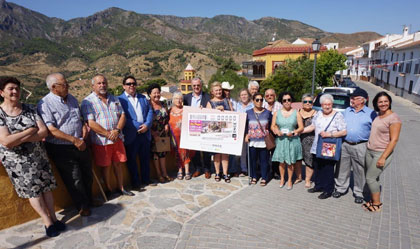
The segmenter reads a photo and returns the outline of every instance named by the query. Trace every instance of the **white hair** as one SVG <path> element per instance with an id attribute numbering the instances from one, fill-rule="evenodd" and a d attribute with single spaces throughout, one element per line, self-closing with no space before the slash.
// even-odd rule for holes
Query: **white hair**
<path id="1" fill-rule="evenodd" d="M 46 84 L 48 88 L 51 92 L 52 89 L 52 86 L 57 83 L 59 77 L 63 77 L 64 78 L 63 74 L 59 73 L 51 73 L 53 74 L 49 74 L 46 78 Z"/>
<path id="2" fill-rule="evenodd" d="M 176 99 L 174 98 L 177 97 L 181 97 L 181 100 L 183 98 L 183 94 L 179 91 L 177 91 L 173 93 L 172 100 Z"/>
<path id="3" fill-rule="evenodd" d="M 270 88 L 266 90 L 265 93 L 266 94 L 270 91 L 272 91 L 276 96 L 276 93 L 274 89 Z"/>
<path id="4" fill-rule="evenodd" d="M 259 90 L 259 83 L 256 81 L 250 81 L 248 85 L 248 89 L 251 89 L 252 86 L 257 86 Z"/>
<path id="5" fill-rule="evenodd" d="M 192 79 L 191 82 L 195 81 L 199 81 L 202 86 L 202 82 L 200 78 L 198 77 L 196 77 Z"/>
<path id="6" fill-rule="evenodd" d="M 323 94 L 320 98 L 320 104 L 322 105 L 326 100 L 330 100 L 332 104 L 334 101 L 334 99 L 332 95 L 330 94 Z"/>
<path id="7" fill-rule="evenodd" d="M 305 93 L 304 95 L 303 93 L 302 99 L 302 103 L 304 99 L 307 98 L 311 98 L 313 101 L 313 96 L 311 94 L 307 93 Z"/>

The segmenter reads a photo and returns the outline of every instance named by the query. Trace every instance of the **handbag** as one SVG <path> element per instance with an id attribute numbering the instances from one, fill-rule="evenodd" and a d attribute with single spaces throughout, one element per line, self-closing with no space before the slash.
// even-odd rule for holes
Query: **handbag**
<path id="1" fill-rule="evenodd" d="M 337 161 L 339 161 L 341 153 L 342 140 L 341 136 L 340 138 L 327 137 L 329 138 L 324 138 L 320 135 L 318 135 L 318 139 L 316 151 L 316 157 L 322 159 Z M 328 131 L 327 130 L 334 119 L 337 113 L 335 113 L 332 119 L 327 126 L 324 131 Z"/>
<path id="2" fill-rule="evenodd" d="M 266 146 L 267 150 L 271 150 L 275 148 L 276 147 L 275 140 L 274 136 L 269 132 L 268 131 L 268 136 L 265 132 L 265 131 L 260 122 L 258 116 L 254 110 L 254 114 L 259 125 L 264 135 L 264 139 Z"/>
<path id="3" fill-rule="evenodd" d="M 154 146 L 152 149 L 153 152 L 167 152 L 171 150 L 170 143 L 170 137 L 168 136 L 164 136 L 166 137 L 158 137 L 153 141 L 155 141 Z"/>

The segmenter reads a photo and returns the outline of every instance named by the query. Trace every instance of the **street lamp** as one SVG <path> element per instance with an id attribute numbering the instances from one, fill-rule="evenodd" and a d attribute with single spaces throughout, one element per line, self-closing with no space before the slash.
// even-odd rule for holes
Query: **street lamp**
<path id="1" fill-rule="evenodd" d="M 314 57 L 313 76 L 312 74 L 312 87 L 311 94 L 314 95 L 315 76 L 316 63 L 317 57 L 317 51 L 318 53 L 321 47 L 321 43 L 317 38 L 312 44 L 312 50 L 314 53 L 315 54 Z"/>

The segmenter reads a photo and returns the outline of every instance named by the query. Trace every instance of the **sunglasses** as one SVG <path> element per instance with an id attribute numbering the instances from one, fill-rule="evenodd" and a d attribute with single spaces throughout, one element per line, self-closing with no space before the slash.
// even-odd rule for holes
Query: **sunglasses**
<path id="1" fill-rule="evenodd" d="M 259 98 L 255 99 L 255 102 L 263 102 L 263 99 L 262 98 Z"/>
<path id="2" fill-rule="evenodd" d="M 311 104 L 314 102 L 311 100 L 304 100 L 303 103 L 305 104 L 309 104 L 307 103 Z"/>
<path id="3" fill-rule="evenodd" d="M 282 102 L 284 103 L 293 101 L 290 99 L 292 98 L 287 98 L 289 99 L 283 99 Z"/>
<path id="4" fill-rule="evenodd" d="M 135 82 L 131 83 L 126 83 L 123 85 L 130 86 L 137 86 L 137 83 L 133 83 Z"/>

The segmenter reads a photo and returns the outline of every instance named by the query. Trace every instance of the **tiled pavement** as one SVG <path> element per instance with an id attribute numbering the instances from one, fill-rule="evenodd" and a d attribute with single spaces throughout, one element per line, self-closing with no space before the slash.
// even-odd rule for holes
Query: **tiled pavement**
<path id="1" fill-rule="evenodd" d="M 330 198 L 326 200 L 319 200 L 316 194 L 307 193 L 304 189 L 302 184 L 297 185 L 290 191 L 278 188 L 278 181 L 273 181 L 265 187 L 255 186 L 244 189 L 237 194 L 222 202 L 187 222 L 184 226 L 177 243 L 176 249 L 187 248 L 367 248 L 420 248 L 420 190 L 419 186 L 420 174 L 420 108 L 398 97 L 393 97 L 393 110 L 399 114 L 403 121 L 403 127 L 400 140 L 396 149 L 393 163 L 385 172 L 382 178 L 383 186 L 383 199 L 384 207 L 381 213 L 373 213 L 365 212 L 359 205 L 354 203 L 351 191 L 346 195 L 338 199 Z M 358 85 L 367 90 L 372 101 L 375 94 L 382 89 L 368 83 L 358 81 Z"/>
<path id="2" fill-rule="evenodd" d="M 420 248 L 420 190 L 419 186 L 420 172 L 420 116 L 420 108 L 398 97 L 394 97 L 393 109 L 399 114 L 403 121 L 403 127 L 400 140 L 395 152 L 393 164 L 386 170 L 382 178 L 384 207 L 381 213 L 370 213 L 363 211 L 360 205 L 354 203 L 350 193 L 338 199 L 319 200 L 316 194 L 307 193 L 302 184 L 295 185 L 292 191 L 278 188 L 278 181 L 272 181 L 265 188 L 258 186 L 247 187 L 246 179 L 233 179 L 232 184 L 218 183 L 200 177 L 189 182 L 179 181 L 148 188 L 146 192 L 138 193 L 134 198 L 123 197 L 112 200 L 102 207 L 94 209 L 93 215 L 88 218 L 74 217 L 68 221 L 69 230 L 56 238 L 46 239 L 39 220 L 34 221 L 8 229 L 0 231 L 0 248 L 18 247 L 23 248 L 261 248 Z M 369 92 L 371 99 L 380 88 L 363 82 L 357 83 Z M 70 212 L 63 218 L 67 219 L 72 216 Z"/>

